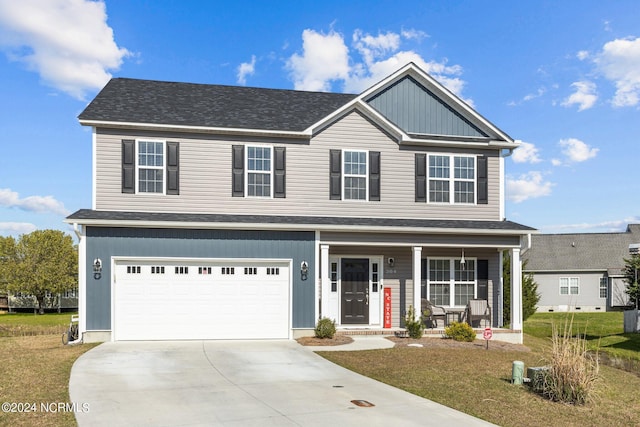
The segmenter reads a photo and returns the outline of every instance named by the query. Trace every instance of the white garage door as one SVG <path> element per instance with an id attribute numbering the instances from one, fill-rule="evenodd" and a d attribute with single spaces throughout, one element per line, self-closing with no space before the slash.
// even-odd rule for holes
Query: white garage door
<path id="1" fill-rule="evenodd" d="M 115 268 L 113 323 L 114 340 L 172 340 L 195 339 L 285 339 L 289 337 L 289 322 L 290 263 L 286 261 L 225 261 L 191 262 L 165 260 L 161 262 L 141 261 L 117 261 Z"/>

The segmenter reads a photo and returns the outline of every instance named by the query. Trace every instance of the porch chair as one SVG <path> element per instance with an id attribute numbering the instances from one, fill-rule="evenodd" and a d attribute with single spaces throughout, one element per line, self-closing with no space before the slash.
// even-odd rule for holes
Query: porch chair
<path id="1" fill-rule="evenodd" d="M 474 325 L 474 321 L 478 321 L 478 326 L 480 326 L 480 322 L 484 319 L 488 322 L 489 326 L 491 325 L 491 309 L 488 304 L 487 300 L 481 299 L 471 299 L 468 303 L 465 312 L 466 321 L 473 327 Z"/>
<path id="2" fill-rule="evenodd" d="M 433 305 L 428 299 L 422 297 L 421 302 L 421 312 L 424 314 L 427 310 L 429 314 L 425 317 L 430 321 L 431 328 L 437 328 L 437 319 L 438 317 L 442 318 L 443 324 L 444 326 L 446 323 L 446 318 L 447 312 L 445 308 L 440 306 Z"/>

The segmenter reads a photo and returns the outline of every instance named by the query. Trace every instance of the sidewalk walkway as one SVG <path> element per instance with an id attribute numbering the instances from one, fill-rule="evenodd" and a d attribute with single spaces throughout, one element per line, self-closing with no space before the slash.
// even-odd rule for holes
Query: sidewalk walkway
<path id="1" fill-rule="evenodd" d="M 353 342 L 348 344 L 331 346 L 306 346 L 304 347 L 312 351 L 355 351 L 368 350 L 392 348 L 396 345 L 393 342 L 385 338 L 381 335 L 352 335 Z"/>

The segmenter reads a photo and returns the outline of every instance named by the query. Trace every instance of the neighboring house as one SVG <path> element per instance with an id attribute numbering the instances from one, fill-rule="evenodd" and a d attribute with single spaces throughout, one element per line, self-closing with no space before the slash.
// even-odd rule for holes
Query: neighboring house
<path id="1" fill-rule="evenodd" d="M 504 220 L 504 158 L 519 144 L 411 63 L 359 95 L 166 82 L 113 78 L 79 116 L 80 124 L 93 127 L 93 206 L 68 216 L 79 237 L 80 329 L 86 341 L 156 339 L 288 339 L 311 334 L 319 317 L 335 318 L 339 328 L 400 328 L 409 305 L 420 306 L 422 296 L 448 308 L 463 309 L 470 298 L 486 298 L 493 309 L 493 326 L 502 326 L 502 251 L 511 251 L 514 278 L 520 278 L 520 251 L 534 229 Z M 516 341 L 522 341 L 520 282 L 514 279 L 511 328 Z"/>
<path id="2" fill-rule="evenodd" d="M 45 296 L 44 304 L 47 311 L 55 310 L 59 312 L 63 311 L 78 310 L 78 300 L 77 289 L 72 289 L 59 294 L 52 294 L 48 292 Z M 9 293 L 6 298 L 7 303 L 6 308 L 10 311 L 18 311 L 33 310 L 39 307 L 36 297 L 32 295 L 20 292 L 15 293 Z M 2 309 L 2 296 L 0 296 L 0 309 Z"/>
<path id="3" fill-rule="evenodd" d="M 524 257 L 526 261 L 525 268 L 527 273 L 532 273 L 541 297 L 537 307 L 538 312 L 559 311 L 605 311 L 622 308 L 633 305 L 625 291 L 626 287 L 623 274 L 626 259 L 630 258 L 629 245 L 640 243 L 640 224 L 630 224 L 624 233 L 540 234 L 532 236 L 532 246 Z"/>

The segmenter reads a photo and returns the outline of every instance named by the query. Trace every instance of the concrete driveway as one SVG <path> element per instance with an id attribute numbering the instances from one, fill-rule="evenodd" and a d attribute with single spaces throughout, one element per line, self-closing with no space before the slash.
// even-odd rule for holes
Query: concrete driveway
<path id="1" fill-rule="evenodd" d="M 486 422 L 354 373 L 331 363 L 293 341 L 183 341 L 179 342 L 127 342 L 105 343 L 82 355 L 73 366 L 70 382 L 70 397 L 80 410 L 75 414 L 80 426 L 358 426 L 487 426 Z M 364 407 L 353 404 L 354 399 L 369 402 L 376 406 Z"/>

